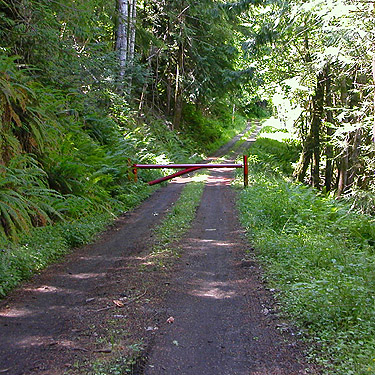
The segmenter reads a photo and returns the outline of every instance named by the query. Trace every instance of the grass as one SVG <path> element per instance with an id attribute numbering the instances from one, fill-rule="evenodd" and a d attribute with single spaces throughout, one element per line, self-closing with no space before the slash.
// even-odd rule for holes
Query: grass
<path id="1" fill-rule="evenodd" d="M 205 184 L 204 180 L 208 177 L 204 174 L 196 174 L 188 184 L 184 188 L 179 199 L 167 215 L 161 224 L 154 230 L 155 236 L 155 243 L 146 263 L 147 267 L 159 267 L 166 268 L 170 265 L 174 258 L 178 257 L 180 252 L 178 247 L 176 247 L 176 243 L 187 231 L 190 227 L 195 217 L 196 211 L 199 205 Z"/>
<path id="2" fill-rule="evenodd" d="M 96 234 L 105 228 L 111 219 L 110 214 L 98 214 L 91 217 L 82 219 L 77 222 L 66 222 L 51 226 L 39 228 L 35 228 L 30 235 L 25 236 L 20 243 L 10 245 L 12 246 L 1 250 L 0 257 L 0 296 L 4 296 L 22 281 L 28 278 L 34 273 L 39 271 L 44 268 L 49 264 L 59 259 L 73 247 L 85 244 L 92 240 Z"/>
<path id="3" fill-rule="evenodd" d="M 128 349 L 131 355 L 126 357 L 120 356 L 105 361 L 101 360 L 96 361 L 92 366 L 92 370 L 90 370 L 90 375 L 119 375 L 132 374 L 137 373 L 137 367 L 142 363 L 143 359 L 142 360 L 143 347 L 142 343 L 131 345 Z"/>
<path id="4" fill-rule="evenodd" d="M 291 146 L 273 140 L 259 139 L 251 150 L 250 165 L 250 174 L 251 186 L 242 192 L 238 203 L 242 222 L 256 251 L 256 255 L 265 266 L 268 281 L 277 292 L 282 305 L 282 311 L 299 327 L 311 344 L 312 349 L 309 354 L 313 360 L 323 365 L 327 374 L 362 375 L 375 373 L 375 218 L 351 211 L 348 205 L 318 193 L 310 188 L 294 183 L 284 176 L 289 170 L 295 154 Z"/>

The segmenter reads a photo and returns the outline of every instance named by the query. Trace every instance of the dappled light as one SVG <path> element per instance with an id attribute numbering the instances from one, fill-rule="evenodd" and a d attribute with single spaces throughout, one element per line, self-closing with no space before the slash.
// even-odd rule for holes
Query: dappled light
<path id="1" fill-rule="evenodd" d="M 104 273 L 80 273 L 76 274 L 70 274 L 67 276 L 64 277 L 68 277 L 81 280 L 89 279 L 94 278 L 100 278 L 105 277 L 106 274 Z"/>
<path id="2" fill-rule="evenodd" d="M 11 308 L 6 310 L 0 311 L 0 317 L 8 318 L 13 318 L 26 317 L 30 316 L 35 313 L 33 310 L 26 308 Z"/>
<path id="3" fill-rule="evenodd" d="M 214 246 L 217 251 L 217 247 L 230 247 L 236 245 L 236 243 L 229 241 L 219 241 L 214 239 L 210 239 L 204 238 L 205 239 L 197 238 L 191 238 L 190 241 L 194 246 L 198 246 L 202 244 L 208 244 Z M 219 231 L 220 233 L 220 228 L 207 228 L 203 230 L 206 232 L 214 232 Z M 192 246 L 189 247 L 192 248 Z"/>
<path id="4" fill-rule="evenodd" d="M 216 176 L 210 175 L 207 180 L 207 185 L 208 187 L 215 186 L 226 185 L 230 185 L 233 180 L 233 178 L 223 177 L 219 175 Z"/>
<path id="5" fill-rule="evenodd" d="M 69 293 L 70 291 L 64 288 L 52 286 L 50 285 L 45 285 L 35 288 L 27 288 L 29 287 L 24 288 L 25 291 L 33 293 L 40 293 L 44 294 L 45 293 Z"/>
<path id="6" fill-rule="evenodd" d="M 196 281 L 197 287 L 189 293 L 194 296 L 206 298 L 221 299 L 226 299 L 235 297 L 237 295 L 235 290 L 231 289 L 230 283 L 226 282 L 217 282 L 197 279 Z"/>

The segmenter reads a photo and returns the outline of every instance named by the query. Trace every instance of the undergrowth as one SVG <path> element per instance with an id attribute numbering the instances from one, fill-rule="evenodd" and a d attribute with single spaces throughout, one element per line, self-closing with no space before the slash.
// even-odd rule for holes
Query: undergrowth
<path id="1" fill-rule="evenodd" d="M 201 152 L 211 152 L 216 150 L 229 141 L 246 127 L 246 118 L 237 113 L 233 116 L 228 107 L 217 105 L 211 108 L 211 112 L 209 115 L 205 115 L 192 104 L 185 104 L 183 112 L 184 117 L 183 128 L 185 136 L 195 143 L 200 151 Z"/>
<path id="2" fill-rule="evenodd" d="M 308 187 L 296 184 L 286 178 L 284 173 L 290 171 L 289 164 L 295 160 L 295 151 L 290 144 L 264 139 L 258 139 L 251 150 L 250 161 L 250 187 L 241 192 L 239 202 L 242 223 L 246 227 L 249 237 L 266 269 L 268 280 L 278 292 L 284 311 L 306 335 L 311 344 L 310 357 L 325 367 L 328 374 L 362 375 L 375 374 L 375 218 L 352 211 L 349 205 L 320 194 Z"/>

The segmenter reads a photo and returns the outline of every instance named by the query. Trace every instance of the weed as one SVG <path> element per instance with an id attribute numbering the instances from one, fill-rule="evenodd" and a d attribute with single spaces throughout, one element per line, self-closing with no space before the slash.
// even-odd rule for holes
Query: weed
<path id="1" fill-rule="evenodd" d="M 142 342 L 128 346 L 131 353 L 127 356 L 123 356 L 119 355 L 115 358 L 112 358 L 106 361 L 98 361 L 92 365 L 92 369 L 88 373 L 88 375 L 119 375 L 132 374 L 136 373 L 137 368 L 143 360 L 142 358 L 143 346 Z"/>

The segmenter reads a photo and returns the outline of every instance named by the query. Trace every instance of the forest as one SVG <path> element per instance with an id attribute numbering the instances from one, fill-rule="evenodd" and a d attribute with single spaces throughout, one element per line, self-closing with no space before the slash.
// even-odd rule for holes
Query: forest
<path id="1" fill-rule="evenodd" d="M 161 171 L 143 171 L 137 184 L 133 183 L 132 168 L 133 163 L 162 163 L 195 162 L 203 159 L 244 129 L 250 119 L 263 119 L 262 133 L 250 153 L 251 188 L 241 192 L 238 203 L 243 226 L 262 235 L 250 234 L 263 262 L 276 272 L 271 276 L 289 307 L 289 314 L 299 315 L 299 322 L 328 354 L 320 363 L 333 363 L 341 374 L 373 374 L 375 317 L 373 264 L 375 247 L 375 2 L 355 0 L 244 0 L 231 2 L 223 0 L 0 0 L 0 296 L 4 296 L 18 284 L 74 248 L 89 242 L 121 214 L 135 207 L 155 190 L 145 182 L 161 176 Z M 355 359 L 354 364 L 337 365 L 346 355 Z M 305 310 L 307 301 L 316 298 L 317 304 Z M 342 298 L 350 299 L 350 305 L 337 306 Z M 329 294 L 329 283 L 337 291 Z"/>

